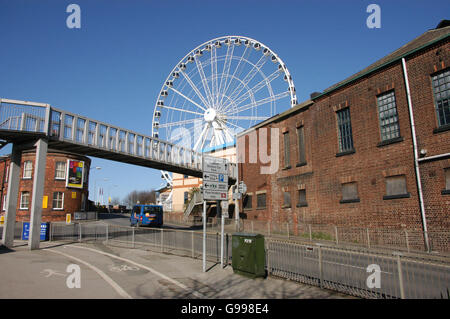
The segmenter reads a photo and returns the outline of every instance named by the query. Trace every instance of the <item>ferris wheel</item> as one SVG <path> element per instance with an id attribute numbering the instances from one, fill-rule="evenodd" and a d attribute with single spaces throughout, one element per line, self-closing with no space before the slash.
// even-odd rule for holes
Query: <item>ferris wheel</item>
<path id="1" fill-rule="evenodd" d="M 152 123 L 152 136 L 201 152 L 207 151 L 215 147 L 235 143 L 236 134 L 298 103 L 294 83 L 286 66 L 274 51 L 259 41 L 243 36 L 226 36 L 210 40 L 198 46 L 185 55 L 170 72 L 162 86 L 155 104 Z M 172 186 L 171 173 L 162 170 L 162 177 Z"/>

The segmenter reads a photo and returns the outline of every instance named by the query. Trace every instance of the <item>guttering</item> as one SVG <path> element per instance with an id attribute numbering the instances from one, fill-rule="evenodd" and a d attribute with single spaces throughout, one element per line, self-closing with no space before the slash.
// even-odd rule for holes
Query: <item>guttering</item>
<path id="1" fill-rule="evenodd" d="M 435 156 L 424 157 L 417 160 L 420 162 L 431 161 L 445 158 L 449 158 L 450 157 L 450 153 L 445 153 L 444 154 L 434 155 Z"/>
<path id="2" fill-rule="evenodd" d="M 415 130 L 414 117 L 412 104 L 409 83 L 407 70 L 405 58 L 403 57 L 401 61 L 402 63 L 403 72 L 406 89 L 407 95 L 407 101 L 409 113 L 411 130 L 412 138 L 413 142 L 414 158 L 414 164 L 415 170 L 416 180 L 418 191 L 420 208 L 423 227 L 424 233 L 424 238 L 426 250 L 430 252 L 429 240 L 428 235 L 426 217 L 425 209 L 424 205 L 422 185 L 421 180 L 419 166 L 419 159 L 417 143 L 416 135 Z"/>

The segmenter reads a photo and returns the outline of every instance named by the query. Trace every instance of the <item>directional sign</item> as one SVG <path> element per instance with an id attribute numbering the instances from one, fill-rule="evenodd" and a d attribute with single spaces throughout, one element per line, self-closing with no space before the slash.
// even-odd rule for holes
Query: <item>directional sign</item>
<path id="1" fill-rule="evenodd" d="M 206 200 L 227 200 L 228 196 L 227 192 L 210 190 L 203 189 L 203 198 Z"/>
<path id="2" fill-rule="evenodd" d="M 213 157 L 204 157 L 203 160 L 203 166 L 202 168 L 203 172 L 215 173 L 222 174 L 227 174 L 228 172 L 228 168 L 229 164 L 226 159 Z"/>
<path id="3" fill-rule="evenodd" d="M 204 181 L 203 184 L 203 188 L 207 190 L 214 190 L 219 191 L 226 192 L 228 188 L 228 184 L 227 183 L 219 182 L 214 182 Z"/>
<path id="4" fill-rule="evenodd" d="M 228 183 L 228 175 L 224 174 L 206 173 L 205 171 L 203 174 L 203 181 L 218 182 Z"/>

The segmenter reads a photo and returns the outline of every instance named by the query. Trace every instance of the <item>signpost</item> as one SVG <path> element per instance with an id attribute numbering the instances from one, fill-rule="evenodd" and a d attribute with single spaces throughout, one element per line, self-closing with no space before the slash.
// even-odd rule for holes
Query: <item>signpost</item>
<path id="1" fill-rule="evenodd" d="M 227 159 L 213 157 L 207 156 L 209 157 L 203 157 L 202 165 L 203 175 L 203 201 L 204 199 L 203 208 L 203 272 L 206 272 L 206 200 L 212 200 L 217 201 L 217 211 L 226 212 L 221 214 L 221 265 L 223 269 L 223 256 L 224 224 L 224 218 L 228 216 L 228 173 L 229 163 Z"/>

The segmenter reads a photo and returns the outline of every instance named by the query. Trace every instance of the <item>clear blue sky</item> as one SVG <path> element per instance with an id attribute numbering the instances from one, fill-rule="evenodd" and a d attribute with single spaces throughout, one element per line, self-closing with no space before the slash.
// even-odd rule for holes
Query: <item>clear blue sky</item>
<path id="1" fill-rule="evenodd" d="M 362 69 L 435 26 L 450 12 L 450 1 L 377 0 L 331 1 L 320 0 L 300 1 L 229 0 L 225 1 L 138 0 L 55 0 L 51 1 L 0 0 L 0 97 L 48 103 L 59 108 L 150 135 L 154 104 L 162 84 L 173 67 L 186 53 L 207 40 L 224 35 L 241 35 L 256 39 L 267 45 L 283 59 L 292 75 L 300 102 L 307 99 L 312 91 L 320 91 Z M 93 158 L 93 166 L 101 166 L 101 171 L 91 171 L 91 194 L 95 180 L 114 196 L 123 197 L 130 191 L 157 188 L 162 182 L 158 171 Z M 81 6 L 81 29 L 66 28 L 66 8 L 71 2 Z M 366 27 L 367 7 L 371 2 L 381 6 L 381 29 L 370 29 Z M 0 151 L 4 155 L 10 151 L 8 147 Z"/>

